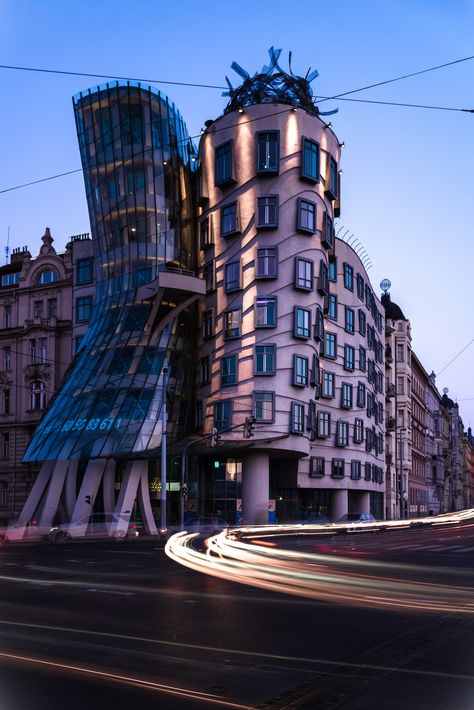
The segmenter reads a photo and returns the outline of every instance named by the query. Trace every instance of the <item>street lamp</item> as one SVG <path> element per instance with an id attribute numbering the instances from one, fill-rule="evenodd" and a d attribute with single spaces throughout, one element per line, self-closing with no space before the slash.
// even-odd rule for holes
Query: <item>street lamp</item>
<path id="1" fill-rule="evenodd" d="M 404 518 L 404 500 L 405 502 L 403 487 L 403 443 L 402 434 L 406 431 L 405 427 L 399 429 L 399 458 L 400 462 L 399 481 L 399 501 L 400 515 L 400 519 Z"/>
<path id="2" fill-rule="evenodd" d="M 166 449 L 167 439 L 167 434 L 166 430 L 167 426 L 166 389 L 166 378 L 168 371 L 168 367 L 163 367 L 162 372 L 163 379 L 162 384 L 162 389 L 163 393 L 162 398 L 162 430 L 161 453 L 161 485 L 160 496 L 161 506 L 160 525 L 162 530 L 166 530 L 167 525 L 166 502 L 167 504 L 166 491 L 166 481 L 167 477 L 166 464 L 167 453 Z"/>

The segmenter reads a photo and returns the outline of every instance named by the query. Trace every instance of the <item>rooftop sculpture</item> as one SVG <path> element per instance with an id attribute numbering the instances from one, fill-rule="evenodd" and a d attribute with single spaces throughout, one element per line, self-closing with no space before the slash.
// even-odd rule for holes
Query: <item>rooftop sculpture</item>
<path id="1" fill-rule="evenodd" d="M 228 77 L 225 76 L 229 89 L 221 94 L 231 98 L 223 113 L 229 113 L 250 105 L 275 101 L 286 103 L 302 108 L 314 115 L 324 116 L 336 113 L 338 109 L 326 112 L 321 112 L 316 105 L 310 83 L 319 75 L 318 71 L 309 69 L 304 77 L 298 76 L 294 74 L 291 67 L 292 53 L 289 51 L 289 73 L 283 70 L 278 63 L 282 49 L 269 48 L 270 64 L 263 66 L 261 72 L 252 76 L 236 62 L 232 63 L 231 68 L 243 79 L 243 83 L 234 89 Z"/>

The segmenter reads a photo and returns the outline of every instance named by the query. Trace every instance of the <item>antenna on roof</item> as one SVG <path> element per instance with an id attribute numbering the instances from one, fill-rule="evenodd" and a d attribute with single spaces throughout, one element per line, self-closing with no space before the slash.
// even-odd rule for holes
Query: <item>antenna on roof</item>
<path id="1" fill-rule="evenodd" d="M 10 249 L 9 245 L 10 233 L 10 226 L 8 226 L 7 237 L 7 243 L 5 247 L 5 252 L 6 264 L 8 264 L 8 261 Z"/>

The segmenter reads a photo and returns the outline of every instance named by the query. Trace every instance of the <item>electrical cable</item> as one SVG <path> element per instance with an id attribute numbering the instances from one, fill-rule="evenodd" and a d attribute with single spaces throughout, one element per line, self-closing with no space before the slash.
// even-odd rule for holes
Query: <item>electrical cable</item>
<path id="1" fill-rule="evenodd" d="M 474 343 L 474 338 L 466 345 L 448 362 L 436 375 L 437 378 L 452 362 L 453 362 L 473 343 Z"/>

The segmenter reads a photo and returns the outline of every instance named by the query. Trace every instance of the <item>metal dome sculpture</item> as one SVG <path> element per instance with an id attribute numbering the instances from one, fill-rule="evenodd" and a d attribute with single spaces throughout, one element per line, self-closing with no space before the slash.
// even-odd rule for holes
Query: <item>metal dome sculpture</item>
<path id="1" fill-rule="evenodd" d="M 221 95 L 229 96 L 230 100 L 224 111 L 225 114 L 255 104 L 277 102 L 287 103 L 295 107 L 300 107 L 312 114 L 322 116 L 333 115 L 338 109 L 326 112 L 321 112 L 316 105 L 310 83 L 319 75 L 318 71 L 309 69 L 304 77 L 298 76 L 293 73 L 291 68 L 292 52 L 289 52 L 289 73 L 283 70 L 278 63 L 282 49 L 269 48 L 270 64 L 263 66 L 261 72 L 252 76 L 236 62 L 232 63 L 231 68 L 243 79 L 243 83 L 238 87 L 234 89 L 228 77 L 225 76 L 229 89 Z"/>

